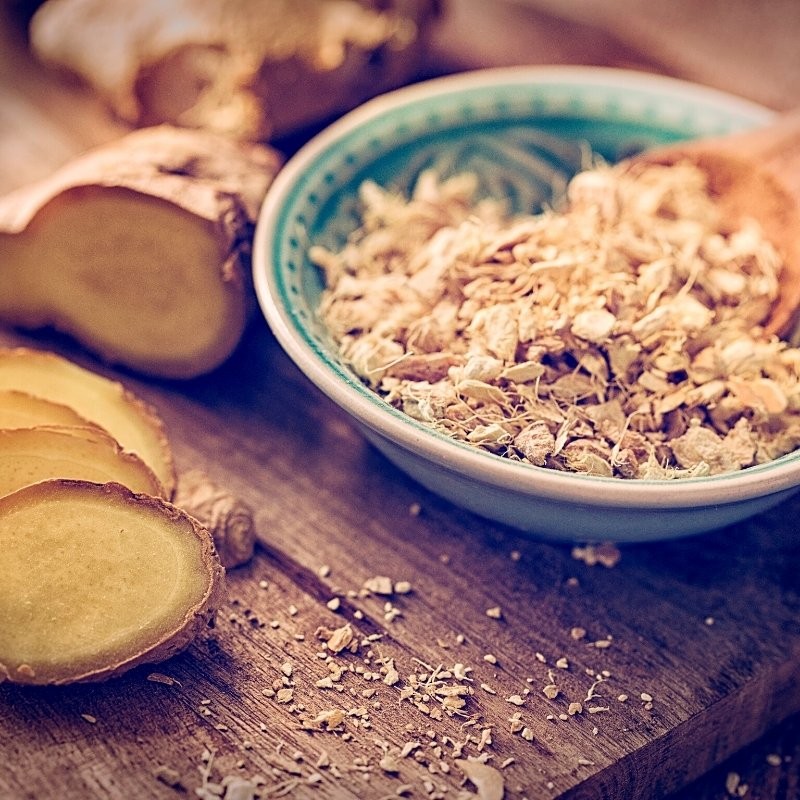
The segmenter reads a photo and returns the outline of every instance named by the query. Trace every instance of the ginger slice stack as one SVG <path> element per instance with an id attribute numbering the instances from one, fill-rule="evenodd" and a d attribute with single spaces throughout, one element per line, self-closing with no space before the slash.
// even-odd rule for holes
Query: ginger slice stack
<path id="1" fill-rule="evenodd" d="M 0 390 L 23 391 L 40 399 L 66 405 L 86 421 L 97 424 L 117 440 L 123 449 L 137 454 L 154 472 L 165 489 L 165 497 L 170 498 L 175 485 L 175 476 L 173 460 L 163 424 L 155 410 L 120 384 L 83 368 L 53 353 L 26 348 L 0 349 Z M 61 424 L 57 419 L 51 419 L 47 424 Z"/>
<path id="2" fill-rule="evenodd" d="M 163 424 L 156 411 L 121 385 L 51 353 L 24 348 L 0 349 L 0 553 L 0 680 L 31 684 L 57 684 L 112 678 L 141 663 L 156 663 L 184 649 L 212 619 L 224 593 L 224 570 L 210 530 L 189 512 L 171 503 L 176 483 L 172 455 Z"/>

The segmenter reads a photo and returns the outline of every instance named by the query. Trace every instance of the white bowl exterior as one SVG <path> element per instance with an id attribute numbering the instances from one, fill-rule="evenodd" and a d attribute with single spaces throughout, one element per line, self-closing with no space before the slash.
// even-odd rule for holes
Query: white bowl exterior
<path id="1" fill-rule="evenodd" d="M 483 516 L 543 538 L 569 542 L 629 542 L 672 539 L 705 532 L 732 524 L 773 507 L 798 491 L 794 488 L 760 496 L 718 504 L 662 507 L 622 506 L 602 506 L 589 497 L 583 502 L 562 499 L 534 492 L 524 495 L 517 491 L 489 483 L 434 462 L 362 426 L 362 434 L 395 465 L 427 488 L 457 505 Z M 532 481 L 536 481 L 537 475 L 531 475 Z"/>

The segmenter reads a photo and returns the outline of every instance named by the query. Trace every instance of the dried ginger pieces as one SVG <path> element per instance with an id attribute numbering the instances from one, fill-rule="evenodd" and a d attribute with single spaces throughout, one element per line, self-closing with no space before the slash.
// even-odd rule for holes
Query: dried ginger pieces
<path id="1" fill-rule="evenodd" d="M 389 403 L 439 432 L 511 459 L 550 468 L 607 477 L 666 478 L 720 474 L 768 461 L 794 450 L 800 442 L 800 352 L 761 329 L 778 294 L 781 258 L 754 222 L 729 230 L 708 192 L 703 173 L 690 164 L 597 167 L 575 175 L 568 188 L 566 210 L 511 218 L 498 200 L 475 201 L 475 176 L 464 174 L 441 181 L 431 173 L 421 174 L 410 200 L 368 182 L 361 186 L 362 224 L 339 253 L 314 245 L 309 256 L 323 270 L 326 284 L 319 313 L 354 371 Z"/>

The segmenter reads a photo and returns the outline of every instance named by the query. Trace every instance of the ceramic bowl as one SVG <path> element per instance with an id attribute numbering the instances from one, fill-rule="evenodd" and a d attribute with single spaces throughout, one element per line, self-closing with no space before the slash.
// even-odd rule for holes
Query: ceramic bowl
<path id="1" fill-rule="evenodd" d="M 572 541 L 647 541 L 679 537 L 729 525 L 784 501 L 800 486 L 800 452 L 763 465 L 720 476 L 664 481 L 592 477 L 554 471 L 512 461 L 439 435 L 386 403 L 357 379 L 341 361 L 316 312 L 322 288 L 321 276 L 306 256 L 311 243 L 338 249 L 356 225 L 356 192 L 362 181 L 369 178 L 381 184 L 407 188 L 419 171 L 432 165 L 444 172 L 475 171 L 485 194 L 501 192 L 520 210 L 529 210 L 551 184 L 531 166 L 549 158 L 548 170 L 569 175 L 579 166 L 582 141 L 611 162 L 650 145 L 741 130 L 770 121 L 771 111 L 729 95 L 673 79 L 620 70 L 576 67 L 489 69 L 435 79 L 383 95 L 353 111 L 316 136 L 287 162 L 269 191 L 257 225 L 254 248 L 254 280 L 260 306 L 277 339 L 307 377 L 349 414 L 368 440 L 393 463 L 430 490 L 482 516 L 543 537 Z"/>

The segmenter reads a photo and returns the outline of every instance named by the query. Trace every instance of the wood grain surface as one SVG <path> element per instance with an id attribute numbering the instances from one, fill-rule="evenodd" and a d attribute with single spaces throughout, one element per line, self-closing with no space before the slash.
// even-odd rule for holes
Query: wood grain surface
<path id="1" fill-rule="evenodd" d="M 622 547 L 616 566 L 589 565 L 565 545 L 540 542 L 462 511 L 421 488 L 368 446 L 343 413 L 313 387 L 285 355 L 261 319 L 255 317 L 234 357 L 212 375 L 182 383 L 152 381 L 106 367 L 60 336 L 0 331 L 0 344 L 49 348 L 124 383 L 156 407 L 165 421 L 180 473 L 196 466 L 255 508 L 260 542 L 253 561 L 228 573 L 229 598 L 212 630 L 180 657 L 103 684 L 41 690 L 0 685 L 0 799 L 191 798 L 200 787 L 234 796 L 235 778 L 257 781 L 262 797 L 332 798 L 462 798 L 479 793 L 458 762 L 482 756 L 503 775 L 504 798 L 593 798 L 699 800 L 745 797 L 757 800 L 795 800 L 800 794 L 800 496 L 753 520 L 709 535 L 673 542 Z M 71 154 L 122 130 L 83 90 L 32 65 L 18 31 L 7 24 L 0 47 L 0 190 L 10 189 L 51 169 Z M 438 677 L 440 686 L 470 686 L 464 707 L 452 716 L 441 710 L 443 695 L 416 687 Z M 347 624 L 354 633 L 354 647 L 337 654 L 322 648 L 327 633 Z M 394 581 L 392 595 L 363 588 L 378 575 Z M 345 715 L 330 731 L 323 721 L 333 709 Z M 552 700 L 542 690 L 550 683 L 560 690 Z M 397 683 L 386 680 L 390 662 L 398 673 Z"/>

